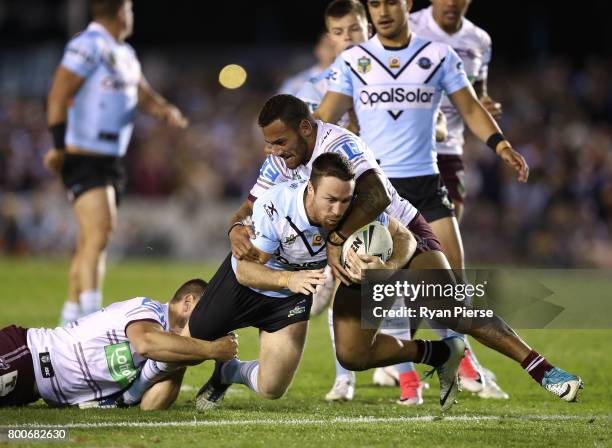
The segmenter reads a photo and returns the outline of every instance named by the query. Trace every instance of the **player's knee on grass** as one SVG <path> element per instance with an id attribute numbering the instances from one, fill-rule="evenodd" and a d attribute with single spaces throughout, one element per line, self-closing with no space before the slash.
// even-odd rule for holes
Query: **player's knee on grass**
<path id="1" fill-rule="evenodd" d="M 273 385 L 260 384 L 259 387 L 259 392 L 260 396 L 266 399 L 271 400 L 275 400 L 279 399 L 283 397 L 288 388 L 288 385 L 281 385 L 277 384 Z"/>

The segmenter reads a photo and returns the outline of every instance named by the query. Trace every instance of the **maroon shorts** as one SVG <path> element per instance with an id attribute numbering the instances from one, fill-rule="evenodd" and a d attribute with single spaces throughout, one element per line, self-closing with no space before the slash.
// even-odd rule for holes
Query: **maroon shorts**
<path id="1" fill-rule="evenodd" d="M 443 182 L 447 189 L 449 198 L 455 203 L 463 203 L 466 196 L 466 192 L 464 179 L 465 173 L 463 161 L 460 155 L 450 155 L 438 154 L 437 159 L 438 166 Z"/>
<path id="2" fill-rule="evenodd" d="M 33 366 L 32 357 L 27 345 L 27 329 L 11 325 L 0 330 L 0 407 L 7 406 L 17 406 L 24 405 L 38 400 L 38 396 L 35 392 L 35 377 Z"/>
<path id="3" fill-rule="evenodd" d="M 408 228 L 414 236 L 417 242 L 417 247 L 412 258 L 413 258 L 422 253 L 430 251 L 442 251 L 442 246 L 433 232 L 429 224 L 421 214 L 419 212 L 409 224 Z"/>

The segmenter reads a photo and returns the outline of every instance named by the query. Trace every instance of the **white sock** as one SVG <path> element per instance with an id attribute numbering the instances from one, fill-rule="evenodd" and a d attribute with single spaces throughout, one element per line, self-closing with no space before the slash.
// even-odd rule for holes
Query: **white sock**
<path id="1" fill-rule="evenodd" d="M 80 292 L 79 299 L 81 306 L 83 316 L 93 313 L 101 309 L 102 305 L 102 293 L 98 290 L 88 290 Z"/>
<path id="2" fill-rule="evenodd" d="M 236 358 L 234 358 L 227 362 L 226 362 L 222 368 L 221 375 L 221 381 L 225 384 L 244 384 L 256 393 L 259 393 L 257 380 L 259 368 L 259 361 L 257 360 L 243 362 Z"/>
<path id="3" fill-rule="evenodd" d="M 351 372 L 343 367 L 339 362 L 336 355 L 335 342 L 335 338 L 333 324 L 333 311 L 331 307 L 328 310 L 328 323 L 330 336 L 332 344 L 332 347 L 335 364 L 336 374 L 336 378 L 347 375 L 351 375 Z"/>
<path id="4" fill-rule="evenodd" d="M 68 300 L 64 303 L 61 315 L 62 326 L 63 325 L 70 323 L 76 320 L 80 317 L 81 309 L 79 304 Z"/>
<path id="5" fill-rule="evenodd" d="M 160 362 L 148 359 L 145 363 L 138 377 L 133 382 L 127 390 L 123 393 L 123 397 L 126 404 L 131 405 L 140 402 L 144 394 L 151 386 L 167 377 L 172 372 L 177 369 L 176 365 L 168 363 Z"/>

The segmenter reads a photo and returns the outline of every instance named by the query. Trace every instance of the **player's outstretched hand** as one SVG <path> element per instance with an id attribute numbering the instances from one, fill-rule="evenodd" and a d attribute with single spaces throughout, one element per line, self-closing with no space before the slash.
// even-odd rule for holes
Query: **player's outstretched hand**
<path id="1" fill-rule="evenodd" d="M 351 279 L 355 283 L 361 283 L 366 269 L 385 269 L 386 267 L 385 263 L 377 256 L 361 255 L 357 255 L 354 250 L 350 249 L 348 252 L 346 262 L 347 271 Z"/>
<path id="2" fill-rule="evenodd" d="M 64 151 L 62 151 L 52 148 L 45 154 L 43 162 L 46 169 L 53 174 L 60 175 L 64 162 L 64 158 L 65 156 Z"/>
<path id="3" fill-rule="evenodd" d="M 188 119 L 186 118 L 176 106 L 171 105 L 167 105 L 163 111 L 163 118 L 167 124 L 173 127 L 184 129 L 188 127 L 189 123 Z"/>
<path id="4" fill-rule="evenodd" d="M 297 293 L 306 294 L 304 295 L 314 294 L 318 286 L 324 285 L 326 277 L 323 269 L 318 269 L 316 270 L 305 270 L 292 272 L 289 277 L 288 282 L 288 287 L 292 292 Z"/>
<path id="5" fill-rule="evenodd" d="M 509 166 L 518 172 L 518 182 L 527 182 L 529 174 L 529 168 L 525 160 L 522 155 L 509 146 L 506 146 L 497 151 L 499 157 Z"/>
<path id="6" fill-rule="evenodd" d="M 231 333 L 212 342 L 213 346 L 213 358 L 218 361 L 227 361 L 233 358 L 237 355 L 239 346 L 238 341 L 238 337 L 235 333 L 231 332 Z"/>
<path id="7" fill-rule="evenodd" d="M 239 260 L 243 260 L 256 262 L 259 260 L 258 255 L 259 255 L 256 249 L 250 240 L 256 237 L 251 226 L 247 225 L 236 225 L 230 232 L 229 236 L 231 245 L 232 254 Z"/>
<path id="8" fill-rule="evenodd" d="M 331 268 L 333 272 L 334 276 L 347 286 L 351 284 L 351 279 L 349 275 L 342 265 L 341 258 L 342 250 L 342 246 L 335 246 L 331 244 L 327 244 L 327 258 L 328 264 Z"/>
<path id="9" fill-rule="evenodd" d="M 480 102 L 484 107 L 491 115 L 495 119 L 501 118 L 503 111 L 501 103 L 495 101 L 487 95 L 480 98 Z"/>

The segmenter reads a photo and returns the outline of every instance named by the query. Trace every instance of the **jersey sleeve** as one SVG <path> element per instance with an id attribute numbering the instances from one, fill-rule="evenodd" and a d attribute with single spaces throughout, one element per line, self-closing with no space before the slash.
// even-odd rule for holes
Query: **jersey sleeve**
<path id="1" fill-rule="evenodd" d="M 99 51 L 97 47 L 96 40 L 90 36 L 83 34 L 71 40 L 66 46 L 62 60 L 61 65 L 75 74 L 83 78 L 87 78 L 93 71 L 99 63 Z"/>
<path id="2" fill-rule="evenodd" d="M 165 312 L 163 306 L 158 302 L 145 297 L 140 297 L 134 300 L 134 306 L 126 309 L 125 314 L 126 321 L 124 326 L 127 328 L 129 324 L 137 321 L 141 321 L 145 320 L 157 322 L 166 330 L 167 326 Z"/>
<path id="3" fill-rule="evenodd" d="M 357 179 L 365 172 L 372 169 L 378 170 L 379 167 L 375 160 L 373 155 L 367 146 L 354 135 L 348 134 L 346 138 L 344 138 L 337 142 L 332 144 L 324 152 L 335 152 L 347 158 L 355 174 L 355 178 Z M 371 154 L 371 158 L 367 156 Z"/>
<path id="4" fill-rule="evenodd" d="M 274 221 L 279 219 L 279 213 L 272 194 L 266 194 L 256 200 L 253 206 L 253 213 L 252 218 L 255 234 L 255 239 L 251 240 L 254 246 L 265 253 L 272 254 L 276 251 L 280 244 L 278 233 L 274 226 Z"/>
<path id="5" fill-rule="evenodd" d="M 441 80 L 441 84 L 444 91 L 449 95 L 471 84 L 470 83 L 465 72 L 462 61 L 455 51 L 449 47 L 447 55 L 442 67 L 443 72 Z"/>
<path id="6" fill-rule="evenodd" d="M 387 213 L 383 213 L 377 217 L 375 221 L 376 221 L 388 228 L 389 226 L 390 221 L 389 216 Z"/>
<path id="7" fill-rule="evenodd" d="M 265 160 L 261 168 L 255 184 L 250 191 L 249 198 L 253 202 L 260 197 L 271 187 L 277 184 L 292 179 L 284 171 L 282 162 L 277 158 L 271 155 L 270 154 Z"/>
<path id="8" fill-rule="evenodd" d="M 353 86 L 351 70 L 346 60 L 344 59 L 342 54 L 340 54 L 330 68 L 329 79 L 329 86 L 328 90 L 346 95 L 352 97 L 353 95 Z"/>

